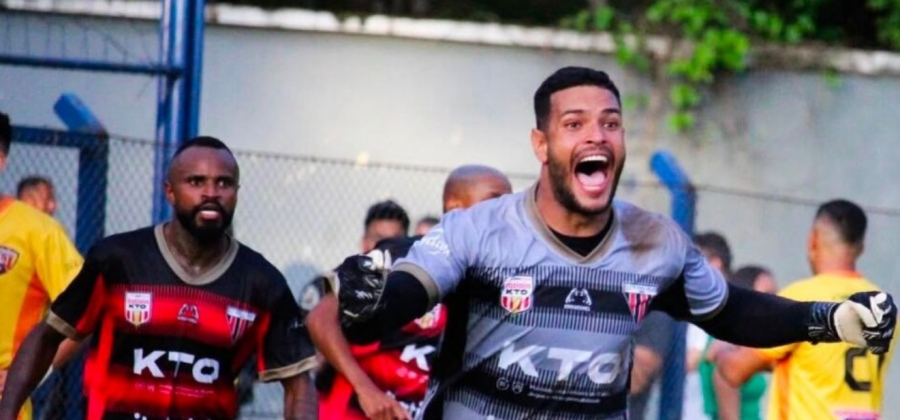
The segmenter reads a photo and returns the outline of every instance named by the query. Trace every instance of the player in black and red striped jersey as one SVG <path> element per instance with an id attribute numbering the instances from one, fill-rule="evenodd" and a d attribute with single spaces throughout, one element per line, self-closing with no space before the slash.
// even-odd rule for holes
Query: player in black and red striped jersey
<path id="1" fill-rule="evenodd" d="M 350 345 L 339 331 L 337 301 L 330 292 L 309 315 L 308 320 L 311 335 L 327 362 L 316 381 L 320 394 L 320 417 L 327 420 L 401 419 L 416 418 L 424 399 L 431 367 L 436 359 L 440 339 L 447 321 L 446 310 L 442 305 L 437 305 L 424 315 L 399 329 L 385 333 L 375 342 L 363 345 Z M 509 180 L 501 171 L 482 165 L 465 165 L 452 170 L 445 183 L 443 197 L 443 209 L 445 213 L 457 209 L 464 209 L 476 204 L 511 192 L 512 188 Z M 389 252 L 393 258 L 404 257 L 412 245 L 420 236 L 382 239 L 374 249 Z"/>
<path id="2" fill-rule="evenodd" d="M 285 418 L 317 419 L 316 395 L 308 372 L 315 364 L 314 349 L 309 339 L 300 312 L 282 274 L 262 256 L 226 234 L 236 207 L 240 171 L 232 152 L 219 140 L 202 136 L 185 143 L 175 154 L 166 183 L 166 195 L 176 214 L 175 220 L 159 225 L 109 237 L 92 247 L 81 272 L 53 306 L 46 322 L 32 330 L 14 361 L 0 407 L 0 419 L 11 420 L 49 366 L 54 350 L 64 337 L 79 338 L 92 335 L 84 378 L 89 420 L 232 419 L 236 417 L 235 375 L 254 352 L 258 354 L 258 370 L 263 381 L 280 380 L 285 389 Z"/>

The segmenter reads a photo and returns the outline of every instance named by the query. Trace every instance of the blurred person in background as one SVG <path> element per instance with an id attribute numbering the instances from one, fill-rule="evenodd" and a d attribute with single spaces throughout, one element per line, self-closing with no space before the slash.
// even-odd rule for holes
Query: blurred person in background
<path id="1" fill-rule="evenodd" d="M 758 372 L 774 367 L 771 393 L 767 418 L 773 420 L 837 419 L 872 420 L 882 418 L 881 411 L 884 380 L 893 351 L 883 354 L 875 354 L 866 348 L 843 343 L 824 345 L 798 343 L 765 349 L 750 349 L 719 342 L 711 350 L 716 369 L 727 382 L 733 386 L 744 384 Z M 867 215 L 857 204 L 842 198 L 822 203 L 817 210 L 808 236 L 807 253 L 813 277 L 793 283 L 779 292 L 780 296 L 806 301 L 818 300 L 836 302 L 856 293 L 880 290 L 878 286 L 864 278 L 857 270 L 857 262 L 864 250 L 864 242 L 867 226 Z M 881 316 L 892 316 L 885 311 Z M 895 418 L 896 413 L 887 417 Z"/>
<path id="2" fill-rule="evenodd" d="M 81 268 L 83 259 L 67 235 L 63 226 L 46 213 L 11 197 L 0 194 L 0 309 L 0 366 L 0 399 L 3 395 L 9 367 L 29 331 L 43 319 L 50 304 L 61 294 Z M 9 116 L 0 112 L 0 176 L 6 167 L 11 151 L 12 132 Z M 74 342 L 67 341 L 59 348 L 58 361 L 70 357 L 76 348 Z M 32 419 L 31 403 L 25 400 L 19 419 L 23 420 Z"/>
<path id="3" fill-rule="evenodd" d="M 407 236 L 410 226 L 410 219 L 405 209 L 393 200 L 387 200 L 376 203 L 369 207 L 364 220 L 364 229 L 360 247 L 362 252 L 366 253 L 372 250 L 378 242 L 384 239 L 398 237 L 403 237 Z"/>
<path id="4" fill-rule="evenodd" d="M 42 176 L 30 176 L 21 179 L 17 185 L 17 199 L 36 208 L 41 211 L 51 216 L 55 213 L 57 206 L 54 187 L 50 179 Z"/>
<path id="5" fill-rule="evenodd" d="M 431 228 L 439 223 L 439 218 L 434 216 L 425 216 L 418 221 L 415 226 L 414 232 L 414 236 L 422 236 L 428 232 Z"/>
<path id="6" fill-rule="evenodd" d="M 685 368 L 686 376 L 684 388 L 683 419 L 707 419 L 704 409 L 704 399 L 700 375 L 698 369 L 710 337 L 705 331 L 693 324 L 688 324 L 686 331 L 686 364 Z M 719 271 L 726 280 L 730 277 L 733 257 L 729 243 L 722 234 L 712 231 L 695 234 L 694 243 L 704 256 L 711 267 Z"/>
<path id="7" fill-rule="evenodd" d="M 629 397 L 629 420 L 644 420 L 649 414 L 647 408 L 653 386 L 658 380 L 673 344 L 673 334 L 676 321 L 666 313 L 659 311 L 651 311 L 643 320 L 635 337 L 635 345 Z"/>
<path id="8" fill-rule="evenodd" d="M 328 362 L 317 383 L 321 392 L 320 415 L 322 419 L 382 419 L 413 418 L 419 412 L 426 388 L 430 369 L 437 355 L 436 351 L 446 322 L 446 312 L 442 305 L 437 305 L 428 313 L 399 330 L 385 334 L 375 343 L 359 346 L 349 344 L 341 332 L 337 310 L 337 300 L 330 292 L 309 315 L 307 321 L 313 340 Z M 511 184 L 503 173 L 491 167 L 480 165 L 464 165 L 453 170 L 445 181 L 443 197 L 443 212 L 467 208 L 476 204 L 511 192 Z M 405 239 L 388 239 L 379 243 L 377 249 L 387 249 L 395 259 L 404 256 L 412 243 L 421 236 Z"/>
<path id="9" fill-rule="evenodd" d="M 699 367 L 703 392 L 704 410 L 707 416 L 712 420 L 762 420 L 760 404 L 767 388 L 767 382 L 764 373 L 754 374 L 744 385 L 739 388 L 734 387 L 727 383 L 715 369 L 709 349 L 717 340 L 710 338 Z M 773 294 L 777 292 L 777 284 L 769 270 L 759 266 L 750 265 L 739 268 L 729 277 L 729 281 L 738 286 L 766 293 Z"/>

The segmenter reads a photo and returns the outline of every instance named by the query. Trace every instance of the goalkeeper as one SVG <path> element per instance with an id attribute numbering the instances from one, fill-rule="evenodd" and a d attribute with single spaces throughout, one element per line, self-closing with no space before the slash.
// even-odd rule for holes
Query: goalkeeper
<path id="1" fill-rule="evenodd" d="M 634 334 L 649 309 L 662 310 L 676 318 L 691 321 L 716 338 L 744 346 L 769 347 L 798 342 L 849 342 L 878 355 L 887 352 L 896 322 L 896 308 L 890 296 L 876 291 L 855 293 L 842 302 L 801 302 L 729 286 L 673 221 L 613 198 L 625 161 L 625 134 L 618 90 L 605 72 L 579 67 L 564 67 L 546 79 L 534 94 L 536 126 L 531 132 L 531 146 L 541 166 L 539 179 L 532 187 L 462 211 L 450 212 L 386 274 L 374 256 L 351 256 L 335 271 L 339 307 L 349 340 L 362 343 L 376 340 L 383 332 L 396 330 L 442 301 L 449 315 L 437 365 L 433 368 L 422 419 L 524 418 L 587 419 L 607 420 L 627 418 L 627 394 Z"/>

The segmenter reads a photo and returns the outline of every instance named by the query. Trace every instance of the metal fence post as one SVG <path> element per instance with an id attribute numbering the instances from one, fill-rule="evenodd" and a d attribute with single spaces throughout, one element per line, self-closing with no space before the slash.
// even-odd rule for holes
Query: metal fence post
<path id="1" fill-rule="evenodd" d="M 659 150 L 652 155 L 650 162 L 651 169 L 671 194 L 671 207 L 672 217 L 688 235 L 693 235 L 696 210 L 696 193 L 689 179 L 672 154 L 664 150 Z M 682 415 L 682 407 L 684 396 L 684 390 L 686 351 L 686 322 L 677 322 L 673 332 L 673 346 L 667 357 L 661 381 L 660 394 L 661 392 L 659 420 L 680 420 Z"/>

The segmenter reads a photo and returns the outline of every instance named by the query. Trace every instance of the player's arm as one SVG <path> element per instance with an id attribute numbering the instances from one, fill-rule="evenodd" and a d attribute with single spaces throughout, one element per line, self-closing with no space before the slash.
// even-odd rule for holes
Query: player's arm
<path id="1" fill-rule="evenodd" d="M 740 392 L 740 388 L 732 385 L 724 379 L 718 369 L 712 372 L 713 389 L 717 405 L 718 420 L 740 420 L 741 403 Z"/>
<path id="2" fill-rule="evenodd" d="M 361 407 L 368 418 L 379 419 L 383 418 L 398 419 L 405 419 L 410 417 L 396 400 L 390 397 L 376 385 L 361 367 L 353 355 L 349 344 L 340 327 L 338 303 L 333 294 L 326 293 L 307 317 L 307 325 L 313 342 L 329 364 L 344 376 L 354 389 Z"/>
<path id="3" fill-rule="evenodd" d="M 7 381 L 4 388 L 3 396 L 0 400 L 0 420 L 15 420 L 26 399 L 37 386 L 47 371 L 53 359 L 56 349 L 63 340 L 65 336 L 45 323 L 40 323 L 29 333 L 17 352 L 7 376 Z"/>
<path id="4" fill-rule="evenodd" d="M 80 254 L 63 229 L 61 225 L 55 223 L 47 229 L 42 241 L 33 251 L 38 255 L 35 262 L 35 270 L 38 278 L 51 301 L 55 301 L 76 276 L 82 267 L 83 260 Z M 79 347 L 80 342 L 66 338 L 60 345 L 53 363 L 54 369 L 58 369 L 74 356 Z"/>
<path id="5" fill-rule="evenodd" d="M 260 381 L 265 382 L 280 381 L 285 390 L 284 409 L 285 417 L 289 419 L 317 419 L 318 404 L 310 373 L 316 365 L 315 350 L 303 321 L 303 316 L 283 276 L 273 266 L 267 265 L 268 295 L 269 299 L 265 304 L 265 311 L 262 315 L 261 324 L 267 327 L 257 330 L 257 365 Z"/>
<path id="6" fill-rule="evenodd" d="M 14 358 L 0 404 L 0 420 L 14 420 L 22 405 L 47 372 L 62 341 L 66 338 L 78 340 L 91 333 L 97 321 L 105 299 L 105 288 L 102 281 L 103 257 L 99 247 L 95 247 L 89 253 L 86 261 L 71 284 L 53 303 L 50 313 L 45 322 L 38 324 L 28 335 Z"/>
<path id="7" fill-rule="evenodd" d="M 52 362 L 52 368 L 56 370 L 60 369 L 79 353 L 78 352 L 82 346 L 86 346 L 88 340 L 83 339 L 79 341 L 66 338 L 59 346 Z"/>
<path id="8" fill-rule="evenodd" d="M 766 358 L 759 350 L 744 347 L 726 346 L 716 352 L 712 359 L 716 367 L 716 371 L 726 383 L 733 387 L 741 386 L 755 374 L 767 370 L 771 367 L 771 360 Z"/>
<path id="9" fill-rule="evenodd" d="M 659 296 L 654 301 L 655 308 L 663 309 L 675 317 L 693 322 L 715 338 L 739 345 L 753 347 L 772 347 L 804 341 L 816 342 L 835 342 L 842 341 L 869 348 L 875 355 L 888 351 L 896 320 L 897 309 L 891 297 L 884 293 L 867 292 L 854 294 L 846 302 L 800 302 L 774 295 L 754 291 L 728 284 L 717 270 L 710 267 L 700 251 L 689 245 L 682 275 Z"/>
<path id="10" fill-rule="evenodd" d="M 318 419 L 318 404 L 314 385 L 308 371 L 304 373 L 280 380 L 284 390 L 284 415 L 286 420 L 296 420 Z"/>
<path id="11" fill-rule="evenodd" d="M 631 384 L 630 393 L 639 394 L 644 392 L 650 387 L 663 365 L 664 360 L 672 344 L 672 327 L 674 322 L 668 315 L 657 312 L 650 312 L 643 321 L 635 339 L 634 361 L 631 374 Z"/>
<path id="12" fill-rule="evenodd" d="M 375 251 L 367 256 L 356 256 L 346 259 L 332 277 L 332 288 L 338 297 L 342 327 L 350 342 L 363 343 L 373 342 L 387 332 L 394 331 L 426 313 L 454 289 L 463 276 L 474 251 L 478 248 L 477 244 L 480 233 L 471 222 L 467 211 L 453 211 L 443 216 L 441 223 L 433 228 L 420 240 L 413 245 L 406 257 L 399 260 L 388 274 L 384 267 L 388 257 Z"/>
<path id="13" fill-rule="evenodd" d="M 686 331 L 686 368 L 687 372 L 695 372 L 698 368 L 708 341 L 708 335 L 698 327 L 692 324 L 688 324 Z"/>

